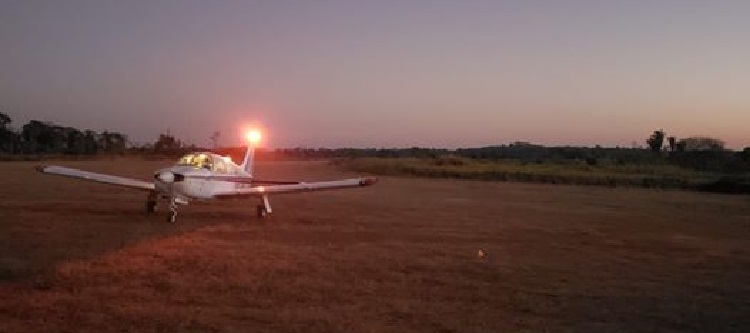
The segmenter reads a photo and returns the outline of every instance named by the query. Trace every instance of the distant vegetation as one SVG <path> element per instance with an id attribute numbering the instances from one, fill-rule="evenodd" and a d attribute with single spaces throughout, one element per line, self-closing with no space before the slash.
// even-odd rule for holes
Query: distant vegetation
<path id="1" fill-rule="evenodd" d="M 553 184 L 595 185 L 614 187 L 620 186 L 671 189 L 687 189 L 726 193 L 743 193 L 750 194 L 750 173 L 727 174 L 690 169 L 666 163 L 660 164 L 624 164 L 602 163 L 593 165 L 582 161 L 571 161 L 564 163 L 551 163 L 543 162 L 529 163 L 517 160 L 492 160 L 465 158 L 453 155 L 448 155 L 432 158 L 357 158 L 336 160 L 335 164 L 352 171 L 384 175 L 411 176 L 434 178 L 444 178 L 531 182 Z"/>
<path id="2" fill-rule="evenodd" d="M 287 151 L 287 153 L 324 157 L 339 157 L 336 163 L 344 168 L 359 172 L 388 175 L 403 175 L 423 177 L 537 182 L 541 183 L 616 186 L 631 186 L 651 188 L 675 188 L 727 193 L 741 193 L 750 194 L 750 147 L 738 152 L 724 149 L 724 143 L 718 139 L 702 137 L 691 137 L 678 140 L 673 137 L 666 137 L 664 130 L 658 130 L 645 140 L 649 148 L 557 147 L 545 147 L 524 142 L 488 147 L 451 150 L 414 148 L 408 149 Z M 665 137 L 668 145 L 664 145 Z"/>
<path id="3" fill-rule="evenodd" d="M 423 177 L 537 182 L 541 183 L 639 187 L 688 189 L 714 192 L 750 194 L 750 147 L 738 152 L 726 150 L 722 141 L 712 138 L 694 137 L 678 140 L 673 137 L 667 138 L 669 146 L 663 146 L 665 135 L 664 130 L 657 130 L 646 141 L 649 148 L 548 147 L 522 142 L 490 147 L 461 149 L 452 151 L 437 149 L 421 149 L 379 150 L 366 157 L 337 159 L 336 163 L 344 168 L 359 172 L 388 175 L 403 175 Z"/>
<path id="4" fill-rule="evenodd" d="M 716 138 L 692 137 L 678 139 L 661 130 L 655 130 L 645 141 L 647 148 L 561 147 L 547 147 L 524 142 L 477 148 L 465 148 L 453 150 L 432 148 L 380 149 L 357 149 L 353 148 L 331 149 L 294 148 L 258 151 L 258 160 L 321 159 L 332 159 L 342 167 L 359 172 L 378 174 L 426 177 L 538 182 L 543 183 L 692 189 L 730 193 L 750 193 L 750 146 L 741 151 L 731 151 L 724 148 L 724 142 Z M 75 156 L 118 155 L 133 155 L 158 158 L 177 156 L 186 152 L 201 149 L 192 145 L 187 145 L 169 134 L 161 134 L 154 142 L 138 146 L 130 143 L 125 135 L 117 132 L 82 130 L 34 120 L 17 129 L 12 128 L 10 117 L 0 112 L 0 158 L 9 160 L 49 158 L 56 155 Z M 212 150 L 240 161 L 245 151 L 244 147 L 216 148 Z M 210 137 L 216 147 L 220 133 L 215 131 Z"/>
<path id="5" fill-rule="evenodd" d="M 62 126 L 49 122 L 34 120 L 30 121 L 19 128 L 12 128 L 12 119 L 6 114 L 0 112 L 0 157 L 7 160 L 34 159 L 59 155 L 72 156 L 82 156 L 140 154 L 155 154 L 176 155 L 195 148 L 184 144 L 169 134 L 162 134 L 154 143 L 137 146 L 128 141 L 128 137 L 122 133 L 107 131 L 98 132 L 90 129 L 82 130 L 71 127 Z"/>
<path id="6" fill-rule="evenodd" d="M 11 118 L 0 112 L 0 152 L 8 154 L 84 154 L 93 155 L 101 152 L 114 153 L 120 153 L 125 151 L 127 137 L 120 133 L 104 131 L 100 133 L 90 130 L 82 131 L 74 128 L 60 126 L 50 123 L 33 120 L 22 126 L 20 130 L 15 130 L 10 127 Z"/>

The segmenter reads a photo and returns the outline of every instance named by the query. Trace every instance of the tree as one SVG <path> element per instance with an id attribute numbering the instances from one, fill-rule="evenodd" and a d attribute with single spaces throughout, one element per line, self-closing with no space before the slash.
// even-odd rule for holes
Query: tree
<path id="1" fill-rule="evenodd" d="M 669 146 L 670 152 L 674 152 L 676 148 L 676 138 L 673 136 L 671 136 L 667 138 L 667 139 Z"/>
<path id="2" fill-rule="evenodd" d="M 181 144 L 179 140 L 177 140 L 172 136 L 168 134 L 160 134 L 158 139 L 154 146 L 154 150 L 157 152 L 172 152 L 177 150 L 181 148 Z"/>
<path id="3" fill-rule="evenodd" d="M 723 151 L 725 144 L 722 140 L 708 137 L 691 137 L 680 140 L 679 143 L 683 146 L 684 151 Z"/>
<path id="4" fill-rule="evenodd" d="M 22 136 L 28 147 L 31 152 L 36 153 L 48 152 L 53 149 L 55 142 L 55 135 L 52 124 L 35 120 L 32 120 L 22 127 Z"/>
<path id="5" fill-rule="evenodd" d="M 685 152 L 686 150 L 686 144 L 684 140 L 680 140 L 675 144 L 675 148 L 677 152 Z"/>
<path id="6" fill-rule="evenodd" d="M 92 155 L 96 154 L 98 150 L 97 137 L 98 136 L 96 132 L 92 130 L 87 129 L 84 133 L 83 144 L 85 153 Z"/>
<path id="7" fill-rule="evenodd" d="M 6 129 L 5 128 L 11 123 L 11 119 L 7 114 L 0 112 L 0 128 Z"/>
<path id="8" fill-rule="evenodd" d="M 658 153 L 661 149 L 663 145 L 664 142 L 665 132 L 662 129 L 654 131 L 647 141 L 646 141 L 651 151 Z"/>
<path id="9" fill-rule="evenodd" d="M 109 132 L 109 152 L 119 153 L 120 154 L 124 152 L 127 146 L 127 136 L 117 132 Z"/>
<path id="10" fill-rule="evenodd" d="M 99 136 L 98 141 L 98 145 L 100 149 L 106 152 L 110 152 L 111 151 L 112 141 L 112 137 L 108 131 L 103 131 Z"/>
<path id="11" fill-rule="evenodd" d="M 18 135 L 8 127 L 11 122 L 11 118 L 6 114 L 0 112 L 0 151 L 7 152 L 15 152 L 18 141 Z"/>
<path id="12" fill-rule="evenodd" d="M 66 153 L 73 154 L 78 154 L 85 153 L 85 145 L 84 136 L 81 132 L 74 128 L 67 128 L 67 136 L 66 140 L 67 142 Z"/>

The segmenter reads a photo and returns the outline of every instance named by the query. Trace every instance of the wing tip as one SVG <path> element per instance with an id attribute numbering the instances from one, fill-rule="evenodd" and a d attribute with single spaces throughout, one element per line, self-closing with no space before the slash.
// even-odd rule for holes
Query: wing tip
<path id="1" fill-rule="evenodd" d="M 44 173 L 49 166 L 47 165 L 38 165 L 34 168 L 38 171 Z"/>
<path id="2" fill-rule="evenodd" d="M 366 177 L 368 178 L 364 178 L 360 181 L 360 185 L 363 186 L 371 186 L 377 183 L 378 182 L 378 178 L 372 177 Z"/>

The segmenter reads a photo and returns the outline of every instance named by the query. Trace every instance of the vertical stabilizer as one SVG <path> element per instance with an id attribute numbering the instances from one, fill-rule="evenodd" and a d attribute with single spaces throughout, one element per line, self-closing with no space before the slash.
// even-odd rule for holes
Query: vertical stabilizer
<path id="1" fill-rule="evenodd" d="M 251 130 L 246 133 L 246 138 L 248 142 L 247 150 L 242 164 L 240 165 L 243 170 L 251 177 L 253 176 L 253 171 L 254 155 L 255 149 L 261 141 L 261 132 L 258 130 Z"/>
<path id="2" fill-rule="evenodd" d="M 248 175 L 252 177 L 253 173 L 253 167 L 254 155 L 255 147 L 251 144 L 252 145 L 248 145 L 248 146 L 243 162 L 240 166 Z"/>

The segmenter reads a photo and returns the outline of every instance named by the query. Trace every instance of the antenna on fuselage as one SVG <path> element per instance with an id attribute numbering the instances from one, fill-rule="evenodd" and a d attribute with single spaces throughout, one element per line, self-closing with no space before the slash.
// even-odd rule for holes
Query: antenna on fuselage
<path id="1" fill-rule="evenodd" d="M 254 156 L 255 149 L 261 141 L 262 136 L 260 131 L 256 130 L 251 130 L 246 133 L 246 138 L 248 142 L 248 146 L 243 162 L 240 167 L 252 177 L 252 172 Z"/>

